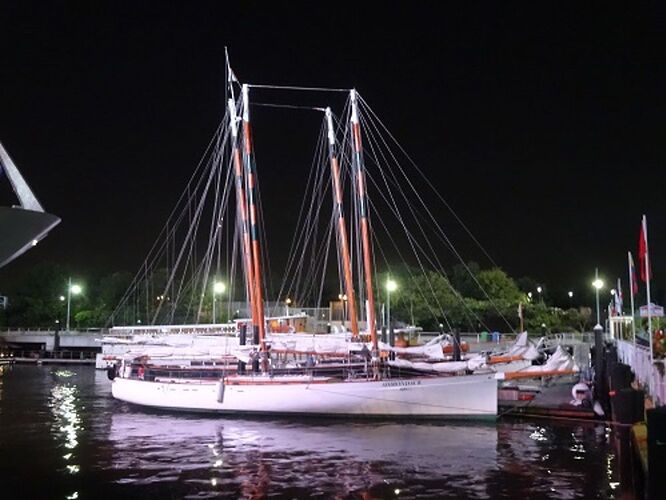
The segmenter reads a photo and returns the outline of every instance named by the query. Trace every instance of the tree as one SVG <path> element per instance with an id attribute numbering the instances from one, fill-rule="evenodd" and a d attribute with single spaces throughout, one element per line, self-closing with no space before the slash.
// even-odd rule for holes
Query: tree
<path id="1" fill-rule="evenodd" d="M 522 297 L 522 295 L 515 281 L 508 276 L 504 271 L 499 268 L 492 268 L 492 269 L 480 271 L 477 275 L 477 279 L 481 287 L 487 295 L 484 294 L 483 298 L 487 299 L 488 297 L 493 301 L 499 302 L 504 306 L 510 304 L 518 304 Z"/>
<path id="2" fill-rule="evenodd" d="M 470 298 L 483 299 L 483 294 L 475 280 L 476 277 L 481 270 L 479 264 L 473 261 L 469 261 L 466 265 L 460 263 L 453 266 L 450 275 L 451 284 L 462 296 Z"/>
<path id="3" fill-rule="evenodd" d="M 407 323 L 413 323 L 427 330 L 436 331 L 439 327 L 439 323 L 448 323 L 452 325 L 459 323 L 464 320 L 464 309 L 462 299 L 455 291 L 446 277 L 440 273 L 433 271 L 412 270 L 411 272 L 402 273 L 399 278 L 399 289 L 391 295 L 392 317 L 397 320 L 401 320 Z"/>
<path id="4" fill-rule="evenodd" d="M 9 305 L 6 312 L 5 320 L 8 326 L 21 327 L 52 327 L 57 319 L 64 320 L 65 313 L 63 302 L 58 298 L 66 293 L 66 286 L 67 280 L 65 271 L 57 265 L 42 263 L 28 270 L 22 280 L 6 292 L 9 299 Z"/>

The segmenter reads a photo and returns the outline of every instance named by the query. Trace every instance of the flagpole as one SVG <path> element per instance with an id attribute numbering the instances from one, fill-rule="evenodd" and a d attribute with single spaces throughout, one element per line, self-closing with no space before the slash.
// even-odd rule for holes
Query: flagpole
<path id="1" fill-rule="evenodd" d="M 650 280 L 651 271 L 649 259 L 649 255 L 648 238 L 646 217 L 644 214 L 642 222 L 645 246 L 645 273 L 646 277 L 647 299 L 648 327 L 650 354 L 650 359 L 652 365 L 654 363 L 653 348 L 653 342 L 651 310 Z"/>
<path id="2" fill-rule="evenodd" d="M 631 252 L 628 252 L 628 263 L 629 279 L 630 297 L 630 301 L 632 321 L 631 323 L 632 327 L 633 343 L 635 350 L 636 344 L 635 319 L 634 298 L 634 281 L 636 276 L 632 275 L 633 261 L 631 254 Z"/>

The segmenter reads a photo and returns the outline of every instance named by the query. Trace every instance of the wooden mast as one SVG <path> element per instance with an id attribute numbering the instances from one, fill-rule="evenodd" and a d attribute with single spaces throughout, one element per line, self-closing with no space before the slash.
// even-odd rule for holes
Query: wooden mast
<path id="1" fill-rule="evenodd" d="M 368 304 L 367 319 L 367 328 L 371 339 L 374 358 L 378 352 L 374 297 L 372 277 L 372 264 L 368 216 L 368 204 L 362 150 L 362 144 L 356 92 L 353 88 L 350 92 L 351 112 L 351 124 L 353 155 L 353 169 L 355 174 L 356 192 L 359 209 L 360 227 L 361 231 L 365 285 Z"/>
<path id="2" fill-rule="evenodd" d="M 242 247 L 244 271 L 246 282 L 247 299 L 250 306 L 252 321 L 253 325 L 257 323 L 256 310 L 255 306 L 253 269 L 252 254 L 250 238 L 244 181 L 243 168 L 240 147 L 238 141 L 238 131 L 236 110 L 234 98 L 229 98 L 228 103 L 233 148 L 232 152 L 235 172 L 236 194 L 238 217 L 241 227 L 241 243 Z"/>
<path id="3" fill-rule="evenodd" d="M 333 188 L 334 208 L 338 221 L 338 248 L 341 254 L 342 258 L 345 291 L 347 298 L 351 324 L 352 338 L 357 341 L 359 334 L 359 329 L 355 301 L 355 297 L 351 267 L 351 263 L 346 226 L 343 210 L 343 200 L 340 177 L 340 168 L 337 156 L 331 110 L 328 106 L 325 111 L 326 115 L 328 133 L 329 149 L 329 158 L 331 167 Z"/>
<path id="4" fill-rule="evenodd" d="M 257 204 L 256 169 L 252 152 L 251 134 L 249 112 L 249 88 L 247 84 L 243 84 L 242 88 L 243 104 L 243 125 L 244 145 L 243 156 L 248 186 L 247 192 L 249 209 L 250 233 L 252 249 L 254 292 L 256 315 L 255 326 L 258 330 L 260 348 L 264 356 L 264 367 L 266 362 L 265 357 L 266 348 L 265 341 L 265 327 L 261 265 L 261 257 L 259 237 L 259 226 Z"/>

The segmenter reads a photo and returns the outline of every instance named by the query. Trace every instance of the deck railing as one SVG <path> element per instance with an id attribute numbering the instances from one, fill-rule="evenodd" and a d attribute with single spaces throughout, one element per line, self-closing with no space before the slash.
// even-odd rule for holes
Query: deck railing
<path id="1" fill-rule="evenodd" d="M 662 360 L 652 364 L 650 358 L 650 352 L 648 348 L 622 340 L 617 340 L 616 344 L 620 361 L 630 366 L 640 384 L 646 389 L 648 393 L 655 401 L 656 405 L 662 405 L 666 404 L 666 380 L 664 377 L 664 365 Z"/>

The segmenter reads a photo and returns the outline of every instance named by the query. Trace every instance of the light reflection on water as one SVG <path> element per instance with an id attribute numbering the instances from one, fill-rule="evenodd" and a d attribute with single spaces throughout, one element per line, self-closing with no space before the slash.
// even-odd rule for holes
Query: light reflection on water
<path id="1" fill-rule="evenodd" d="M 614 431 L 599 426 L 505 421 L 490 424 L 365 422 L 356 423 L 318 420 L 300 421 L 189 416 L 145 411 L 113 400 L 105 374 L 85 367 L 66 370 L 44 367 L 15 367 L 4 375 L 4 398 L 0 398 L 0 442 L 21 450 L 11 459 L 0 454 L 0 471 L 10 471 L 9 491 L 22 492 L 16 497 L 94 498 L 99 488 L 112 497 L 223 498 L 260 498 L 266 496 L 281 498 L 515 498 L 519 497 L 578 498 L 614 498 L 622 490 L 611 440 Z M 30 477 L 48 478 L 52 495 L 37 489 L 28 494 L 24 480 Z M 34 449 L 45 450 L 36 460 Z"/>

